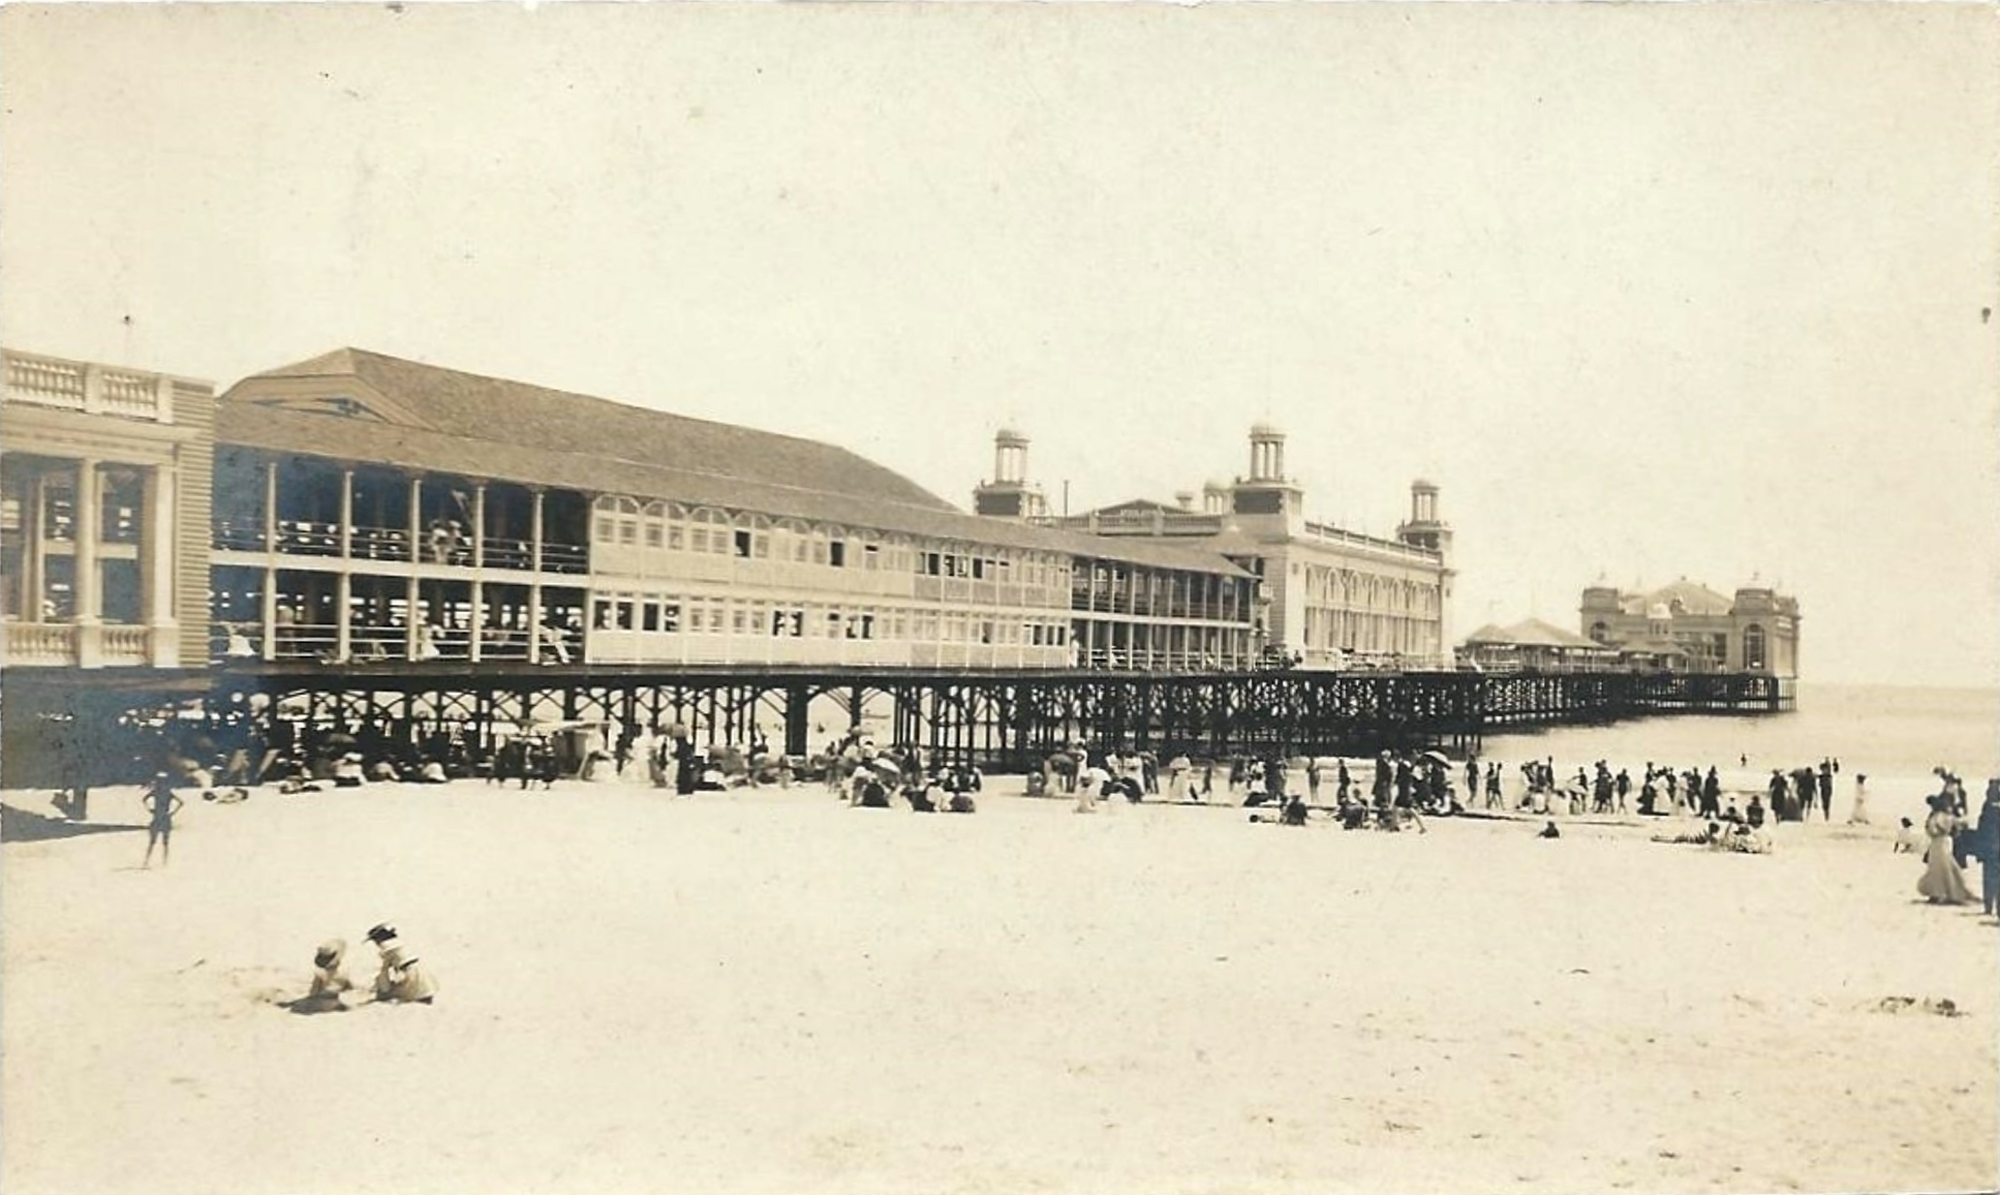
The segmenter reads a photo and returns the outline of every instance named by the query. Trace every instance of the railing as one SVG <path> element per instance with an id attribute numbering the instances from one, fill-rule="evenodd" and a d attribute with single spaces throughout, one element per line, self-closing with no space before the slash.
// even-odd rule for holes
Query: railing
<path id="1" fill-rule="evenodd" d="M 334 523 L 294 520 L 281 520 L 278 525 L 278 551 L 286 554 L 321 556 L 340 556 L 340 538 L 338 525 Z"/>
<path id="2" fill-rule="evenodd" d="M 7 400 L 80 411 L 85 408 L 85 366 L 80 363 L 25 356 L 9 352 L 6 357 L 5 394 Z"/>
<path id="3" fill-rule="evenodd" d="M 542 546 L 542 570 L 546 572 L 580 574 L 588 571 L 588 551 L 586 546 L 545 542 Z"/>
<path id="4" fill-rule="evenodd" d="M 101 400 L 104 413 L 136 418 L 153 419 L 160 415 L 160 377 L 105 370 L 101 374 Z"/>
<path id="5" fill-rule="evenodd" d="M 152 629 L 142 626 L 104 625 L 99 630 L 99 656 L 102 663 L 113 665 L 147 664 L 151 660 Z"/>
<path id="6" fill-rule="evenodd" d="M 7 622 L 5 626 L 5 666 L 36 665 L 67 665 L 76 663 L 79 628 L 72 624 L 58 624 Z"/>
<path id="7" fill-rule="evenodd" d="M 531 566 L 531 542 L 524 539 L 501 537 L 487 537 L 483 542 L 484 567 L 527 571 Z"/>
<path id="8" fill-rule="evenodd" d="M 275 659 L 315 659 L 330 658 L 334 655 L 338 640 L 337 631 L 333 626 L 316 624 L 298 625 L 279 625 L 276 636 Z"/>
<path id="9" fill-rule="evenodd" d="M 172 380 L 162 375 L 132 371 L 61 359 L 10 352 L 5 354 L 5 399 L 10 402 L 159 422 L 172 421 Z"/>
<path id="10" fill-rule="evenodd" d="M 221 550 L 260 552 L 265 551 L 265 526 L 261 518 L 253 524 L 219 520 L 213 524 L 211 541 L 212 549 Z"/>
<path id="11" fill-rule="evenodd" d="M 350 531 L 350 557 L 356 559 L 407 561 L 411 559 L 409 535 L 407 529 L 356 525 Z"/>

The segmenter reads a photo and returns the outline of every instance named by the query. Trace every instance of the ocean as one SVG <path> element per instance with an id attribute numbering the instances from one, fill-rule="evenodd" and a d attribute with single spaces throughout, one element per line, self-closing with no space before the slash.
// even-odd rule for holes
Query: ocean
<path id="1" fill-rule="evenodd" d="M 1796 711 L 1784 714 L 1734 717 L 1658 717 L 1590 727 L 1558 728 L 1539 733 L 1490 736 L 1481 754 L 1508 767 L 1529 758 L 1553 757 L 1558 775 L 1571 775 L 1602 758 L 1614 769 L 1629 768 L 1636 780 L 1647 761 L 1685 769 L 1716 765 L 1726 788 L 1761 789 L 1772 768 L 1792 769 L 1830 757 L 1839 761 L 1834 820 L 1845 819 L 1856 775 L 1867 775 L 1872 822 L 1894 826 L 1896 817 L 1920 815 L 1924 796 L 1938 789 L 1932 769 L 1941 765 L 1962 777 L 1976 808 L 1988 777 L 2000 777 L 2000 690 L 1799 684 Z"/>

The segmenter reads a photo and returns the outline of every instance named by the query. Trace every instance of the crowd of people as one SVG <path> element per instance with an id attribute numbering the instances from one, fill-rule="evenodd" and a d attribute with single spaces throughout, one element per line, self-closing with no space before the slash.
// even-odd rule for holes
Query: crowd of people
<path id="1" fill-rule="evenodd" d="M 1977 817 L 1969 812 L 1965 786 L 1959 777 L 1941 766 L 1933 771 L 1940 782 L 1940 790 L 1927 798 L 1928 813 L 1923 824 L 1923 871 L 1916 885 L 1918 894 L 1931 904 L 1957 905 L 1970 903 L 1972 896 L 1963 873 L 1975 860 L 1981 869 L 1981 900 L 1984 913 L 1991 915 L 2000 909 L 2000 778 L 1989 779 Z M 1904 831 L 1895 849 L 1906 849 L 1909 827 L 1908 819 L 1904 819 Z"/>

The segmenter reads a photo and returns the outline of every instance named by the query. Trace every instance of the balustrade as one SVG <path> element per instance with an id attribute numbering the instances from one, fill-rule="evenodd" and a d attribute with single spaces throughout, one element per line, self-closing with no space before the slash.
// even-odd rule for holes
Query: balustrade
<path id="1" fill-rule="evenodd" d="M 143 626 L 105 625 L 99 629 L 99 656 L 102 663 L 114 665 L 131 665 L 149 663 L 152 634 L 151 629 Z"/>
<path id="2" fill-rule="evenodd" d="M 28 665 L 73 664 L 77 658 L 78 627 L 72 624 L 7 622 L 5 626 L 6 664 L 10 666 Z"/>

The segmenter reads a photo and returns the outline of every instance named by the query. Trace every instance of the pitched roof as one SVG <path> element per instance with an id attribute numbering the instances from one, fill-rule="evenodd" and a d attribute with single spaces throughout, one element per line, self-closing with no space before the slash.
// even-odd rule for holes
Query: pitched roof
<path id="1" fill-rule="evenodd" d="M 300 379 L 326 383 L 329 391 L 355 398 L 342 382 L 360 382 L 368 393 L 357 400 L 367 409 L 339 413 L 322 406 L 307 409 L 316 414 L 345 414 L 462 437 L 616 459 L 857 497 L 949 510 L 952 505 L 903 476 L 847 450 L 822 442 L 627 405 L 609 400 L 435 366 L 352 348 L 345 348 L 261 373 L 234 386 L 224 395 L 224 403 L 296 405 Z M 328 439 L 337 441 L 347 430 L 338 424 L 327 427 Z"/>
<path id="2" fill-rule="evenodd" d="M 1248 575 L 1215 552 L 1148 539 L 1113 539 L 971 515 L 890 471 L 846 450 L 808 440 L 699 420 L 345 349 L 240 381 L 218 401 L 216 443 L 602 493 L 617 493 L 978 544 L 1053 552 L 1234 576 Z M 314 400 L 289 381 L 326 381 L 328 401 Z"/>
<path id="3" fill-rule="evenodd" d="M 1536 647 L 1553 647 L 1571 649 L 1610 650 L 1602 644 L 1535 618 L 1530 618 L 1504 628 L 1489 623 L 1468 635 L 1464 641 L 1468 644 L 1485 644 Z"/>
<path id="4" fill-rule="evenodd" d="M 1646 598 L 1647 604 L 1666 604 L 1671 608 L 1675 602 L 1682 603 L 1682 612 L 1693 615 L 1712 615 L 1729 613 L 1733 605 L 1733 599 L 1716 592 L 1699 583 L 1684 578 L 1651 592 Z"/>
<path id="5" fill-rule="evenodd" d="M 1734 608 L 1733 599 L 1710 589 L 1703 585 L 1684 578 L 1654 590 L 1643 592 L 1626 591 L 1618 594 L 1621 613 L 1636 616 L 1650 616 L 1650 612 L 1657 607 L 1666 607 L 1670 612 L 1677 601 L 1682 608 L 1678 613 L 1697 616 L 1726 615 Z"/>

